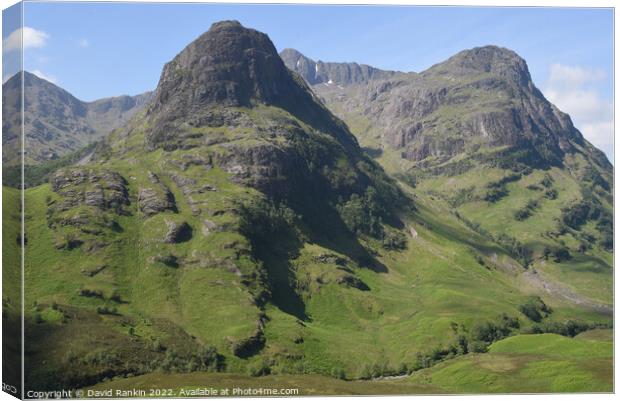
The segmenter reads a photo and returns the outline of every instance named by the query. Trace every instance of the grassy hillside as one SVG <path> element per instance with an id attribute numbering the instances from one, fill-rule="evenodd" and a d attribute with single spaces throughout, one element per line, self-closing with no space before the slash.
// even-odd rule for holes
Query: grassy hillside
<path id="1" fill-rule="evenodd" d="M 360 395 L 383 394 L 457 394 L 480 393 L 611 392 L 613 370 L 610 356 L 613 348 L 610 331 L 595 330 L 586 332 L 573 339 L 551 334 L 514 336 L 500 341 L 491 346 L 488 353 L 461 356 L 415 373 L 410 377 L 381 380 L 347 381 L 313 375 L 275 375 L 256 378 L 233 374 L 201 373 L 181 375 L 151 374 L 139 377 L 114 380 L 91 387 L 93 391 L 139 389 L 148 390 L 153 387 L 169 389 L 170 394 L 179 395 L 183 388 L 190 395 L 192 390 L 207 388 L 226 389 L 231 391 L 249 388 L 296 389 L 299 395 L 323 395 L 346 394 Z"/>

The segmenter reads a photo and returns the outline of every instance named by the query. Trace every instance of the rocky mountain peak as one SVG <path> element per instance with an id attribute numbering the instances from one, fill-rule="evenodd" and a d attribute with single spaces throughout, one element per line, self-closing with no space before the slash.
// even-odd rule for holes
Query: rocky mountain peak
<path id="1" fill-rule="evenodd" d="M 435 65 L 425 72 L 426 75 L 438 74 L 456 77 L 482 73 L 489 73 L 522 84 L 529 85 L 531 79 L 529 71 L 525 60 L 512 50 L 501 47 L 489 45 L 489 46 L 478 47 L 462 51 L 443 62 Z"/>
<path id="2" fill-rule="evenodd" d="M 249 106 L 255 101 L 272 102 L 283 89 L 276 84 L 286 73 L 273 45 L 266 35 L 252 29 L 244 28 L 238 21 L 224 21 L 213 24 L 210 29 L 190 44 L 170 62 L 164 67 L 158 87 L 152 112 L 159 111 L 167 103 L 183 103 L 185 107 L 202 106 L 216 103 L 229 106 Z"/>
<path id="3" fill-rule="evenodd" d="M 309 125 L 330 132 L 342 132 L 346 129 L 321 103 L 298 76 L 290 71 L 279 56 L 272 42 L 266 34 L 244 27 L 238 21 L 224 21 L 213 24 L 209 30 L 191 43 L 172 60 L 164 66 L 154 100 L 147 113 L 153 128 L 147 136 L 147 142 L 151 148 L 162 142 L 174 139 L 185 124 L 197 127 L 213 124 L 214 113 L 222 114 L 223 110 L 233 107 L 253 107 L 258 104 L 270 105 L 284 109 Z M 351 143 L 355 142 L 354 137 L 347 132 L 341 136 Z"/>

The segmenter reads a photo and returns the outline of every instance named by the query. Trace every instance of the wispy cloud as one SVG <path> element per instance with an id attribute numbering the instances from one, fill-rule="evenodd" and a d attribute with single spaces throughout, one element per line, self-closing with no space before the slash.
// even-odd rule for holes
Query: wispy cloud
<path id="1" fill-rule="evenodd" d="M 90 43 L 87 39 L 83 38 L 77 41 L 77 45 L 82 48 L 86 48 L 90 47 Z"/>
<path id="2" fill-rule="evenodd" d="M 605 80 L 605 75 L 604 71 L 597 69 L 588 69 L 578 66 L 572 66 L 560 64 L 552 64 L 550 67 L 550 71 L 549 82 L 552 84 L 568 85 L 574 87 L 579 87 L 589 82 Z"/>
<path id="3" fill-rule="evenodd" d="M 40 48 L 45 46 L 50 36 L 46 33 L 30 27 L 25 26 L 10 33 L 3 41 L 3 51 L 8 52 L 21 49 L 22 43 L 22 35 L 23 37 L 23 48 Z"/>
<path id="4" fill-rule="evenodd" d="M 49 75 L 48 75 L 37 69 L 31 71 L 32 73 L 40 78 L 48 81 L 52 83 L 57 84 L 58 82 L 57 78 L 53 76 Z"/>
<path id="5" fill-rule="evenodd" d="M 546 97 L 559 108 L 570 115 L 575 125 L 591 143 L 606 153 L 613 160 L 613 147 L 614 131 L 613 108 L 613 100 L 604 98 L 593 84 L 606 79 L 605 71 L 577 66 L 558 64 L 551 64 L 548 82 L 543 90 Z"/>

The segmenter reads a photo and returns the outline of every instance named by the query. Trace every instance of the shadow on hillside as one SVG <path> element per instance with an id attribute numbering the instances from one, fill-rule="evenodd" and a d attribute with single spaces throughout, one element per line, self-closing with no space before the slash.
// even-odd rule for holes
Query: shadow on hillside
<path id="1" fill-rule="evenodd" d="M 417 215 L 418 224 L 421 224 L 432 232 L 451 241 L 465 244 L 477 250 L 486 255 L 490 255 L 494 253 L 508 253 L 502 247 L 494 243 L 491 238 L 484 238 L 479 234 L 468 228 L 462 223 L 462 232 L 455 227 L 440 222 L 435 219 L 431 220 L 423 218 L 419 215 Z M 485 239 L 494 245 L 487 245 L 482 242 Z"/>
<path id="2" fill-rule="evenodd" d="M 282 311 L 304 321 L 309 320 L 309 316 L 306 314 L 304 301 L 296 291 L 295 286 L 296 279 L 293 267 L 289 261 L 299 256 L 299 250 L 301 246 L 301 242 L 294 236 L 285 236 L 279 241 L 262 242 L 259 244 L 253 244 L 254 256 L 261 261 L 267 273 L 271 295 L 271 302 Z"/>
<path id="3" fill-rule="evenodd" d="M 361 267 L 366 268 L 378 273 L 386 273 L 388 270 L 386 266 L 380 262 L 362 245 L 354 234 L 350 232 L 338 213 L 331 206 L 325 205 L 321 205 L 319 210 L 304 214 L 304 223 L 308 229 L 306 233 L 309 241 L 323 247 L 345 255 L 354 261 Z"/>

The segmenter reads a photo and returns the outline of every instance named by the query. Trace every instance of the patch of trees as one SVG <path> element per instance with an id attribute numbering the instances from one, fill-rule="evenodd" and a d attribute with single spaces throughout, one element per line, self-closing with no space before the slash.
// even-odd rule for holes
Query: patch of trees
<path id="1" fill-rule="evenodd" d="M 552 188 L 545 190 L 543 197 L 544 196 L 546 199 L 553 200 L 557 199 L 558 195 L 558 191 L 556 189 Z"/>
<path id="2" fill-rule="evenodd" d="M 538 200 L 530 199 L 527 203 L 523 208 L 517 210 L 514 214 L 515 219 L 519 221 L 522 221 L 530 217 L 537 208 L 539 207 L 540 203 Z"/>
<path id="3" fill-rule="evenodd" d="M 384 203 L 379 197 L 376 190 L 372 187 L 368 187 L 363 195 L 354 194 L 346 201 L 341 200 L 337 206 L 337 210 L 347 228 L 353 233 L 359 235 L 367 235 L 373 238 L 380 240 L 383 248 L 390 250 L 401 250 L 406 248 L 406 236 L 400 231 L 383 225 L 384 218 L 389 215 L 389 211 L 384 207 Z"/>
<path id="4" fill-rule="evenodd" d="M 543 251 L 543 256 L 547 261 L 552 256 L 554 263 L 560 263 L 564 261 L 572 259 L 572 257 L 568 249 L 564 246 L 560 247 L 550 247 L 546 246 Z"/>
<path id="5" fill-rule="evenodd" d="M 156 370 L 162 371 L 168 373 L 212 372 L 221 371 L 224 367 L 224 357 L 218 353 L 214 347 L 199 347 L 199 349 L 188 354 L 181 354 L 171 349 L 167 350 L 163 358 L 156 361 Z"/>
<path id="6" fill-rule="evenodd" d="M 540 183 L 543 187 L 547 188 L 551 188 L 552 187 L 555 180 L 553 178 L 549 173 L 545 173 L 544 177 L 543 178 Z"/>
<path id="7" fill-rule="evenodd" d="M 402 250 L 406 249 L 407 244 L 407 240 L 405 235 L 401 231 L 395 230 L 385 230 L 382 241 L 382 248 L 389 250 Z"/>
<path id="8" fill-rule="evenodd" d="M 491 182 L 486 185 L 488 190 L 484 197 L 484 200 L 491 203 L 495 203 L 504 197 L 508 195 L 508 191 L 506 187 L 506 184 L 520 180 L 522 176 L 522 173 L 512 173 L 507 175 L 496 181 Z"/>
<path id="9" fill-rule="evenodd" d="M 543 300 L 539 297 L 535 296 L 530 298 L 527 302 L 519 306 L 519 311 L 532 321 L 537 322 L 541 322 L 543 318 L 549 316 L 552 312 L 551 308 L 546 305 Z"/>
<path id="10" fill-rule="evenodd" d="M 610 191 L 610 184 L 602 176 L 599 171 L 591 166 L 587 166 L 584 172 L 582 177 L 582 181 L 590 183 L 592 187 L 598 186 L 606 191 Z"/>
<path id="11" fill-rule="evenodd" d="M 486 346 L 487 346 L 494 342 L 502 339 L 510 335 L 515 329 L 519 329 L 520 325 L 518 319 L 502 313 L 497 321 L 489 321 L 476 324 L 471 331 L 471 340 L 473 341 L 472 345 L 483 353 L 482 349 L 486 350 Z"/>
<path id="12" fill-rule="evenodd" d="M 496 188 L 492 188 L 488 190 L 484 197 L 484 200 L 490 203 L 494 203 L 500 200 L 508 195 L 508 190 L 504 187 L 498 187 Z"/>
<path id="13" fill-rule="evenodd" d="M 472 201 L 476 199 L 474 193 L 475 187 L 471 186 L 466 188 L 462 188 L 457 191 L 455 195 L 448 199 L 448 203 L 449 203 L 451 207 L 456 208 L 464 204 Z"/>
<path id="14" fill-rule="evenodd" d="M 239 228 L 241 233 L 253 241 L 261 242 L 271 240 L 275 236 L 280 236 L 290 234 L 295 235 L 295 229 L 299 223 L 300 218 L 293 210 L 283 203 L 278 203 L 262 199 L 256 199 L 248 203 L 239 205 L 239 211 L 240 217 Z"/>
<path id="15" fill-rule="evenodd" d="M 481 227 L 479 223 L 473 222 L 463 217 L 458 212 L 454 215 L 461 220 L 467 227 L 481 235 L 490 239 L 506 250 L 512 257 L 520 262 L 526 269 L 533 260 L 533 252 L 519 241 L 515 238 L 503 233 L 496 235 L 494 235 L 482 227 Z"/>
<path id="16" fill-rule="evenodd" d="M 583 199 L 562 209 L 562 214 L 558 229 L 560 235 L 566 233 L 568 229 L 579 230 L 583 225 L 589 221 L 596 221 L 596 228 L 600 234 L 599 244 L 605 249 L 609 250 L 613 250 L 613 218 L 610 212 L 603 208 L 599 200 L 588 191 L 582 191 L 583 195 Z M 586 237 L 586 242 L 589 242 Z"/>
<path id="17" fill-rule="evenodd" d="M 602 323 L 590 323 L 571 320 L 563 322 L 551 321 L 546 321 L 535 325 L 526 331 L 527 334 L 534 334 L 551 333 L 569 337 L 573 337 L 583 332 L 594 329 L 611 328 L 613 325 Z"/>
<path id="18" fill-rule="evenodd" d="M 365 234 L 375 238 L 382 238 L 383 234 L 382 217 L 385 213 L 379 200 L 375 189 L 369 186 L 363 195 L 355 194 L 351 195 L 348 201 L 340 203 L 337 207 L 339 213 L 343 221 L 350 231 L 357 234 Z"/>

